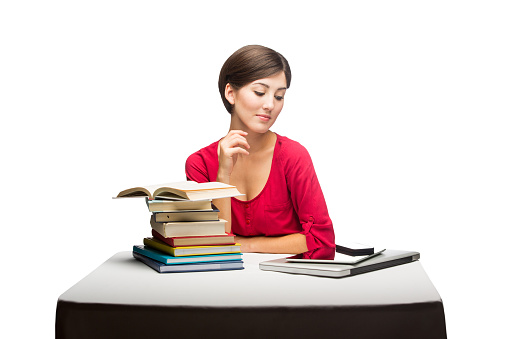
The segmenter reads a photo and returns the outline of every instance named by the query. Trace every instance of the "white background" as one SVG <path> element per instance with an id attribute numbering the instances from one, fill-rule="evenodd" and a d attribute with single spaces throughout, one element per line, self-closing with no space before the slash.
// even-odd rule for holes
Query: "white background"
<path id="1" fill-rule="evenodd" d="M 419 250 L 424 268 L 443 299 L 449 338 L 501 338 L 508 335 L 505 310 L 508 302 L 505 228 L 509 227 L 509 117 L 509 42 L 508 6 L 502 1 L 355 1 L 345 2 L 307 1 L 100 1 L 5 1 L 0 5 L 1 223 L 3 248 L 1 301 L 4 312 L 1 331 L 17 337 L 53 338 L 57 297 L 115 253 L 129 250 L 149 235 L 148 212 L 142 200 L 111 200 L 120 190 L 137 185 L 184 180 L 184 162 L 189 154 L 227 134 L 229 119 L 218 94 L 217 77 L 225 58 L 245 44 L 262 44 L 281 52 L 289 60 L 294 78 L 285 98 L 285 109 L 272 130 L 301 142 L 310 152 L 324 192 L 338 238 L 378 244 L 388 248 Z"/>

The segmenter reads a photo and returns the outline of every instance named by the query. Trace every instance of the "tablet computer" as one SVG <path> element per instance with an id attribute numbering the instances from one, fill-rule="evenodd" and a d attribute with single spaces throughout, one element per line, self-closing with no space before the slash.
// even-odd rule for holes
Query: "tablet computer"
<path id="1" fill-rule="evenodd" d="M 347 264 L 351 265 L 359 263 L 365 260 L 369 259 L 382 253 L 386 249 L 381 249 L 375 248 L 373 254 L 368 255 L 356 256 L 352 256 L 336 252 L 331 251 L 330 253 L 326 253 L 318 256 L 307 257 L 303 255 L 296 255 L 291 257 L 285 258 L 290 262 L 302 262 L 307 263 L 311 262 L 318 263 L 343 264 Z"/>
<path id="2" fill-rule="evenodd" d="M 259 267 L 261 270 L 281 272 L 285 273 L 300 274 L 337 278 L 341 278 L 365 273 L 408 263 L 418 260 L 420 257 L 420 253 L 413 251 L 391 250 L 384 250 L 376 255 L 353 264 L 343 264 L 317 261 L 314 259 L 305 259 L 295 263 L 296 256 L 260 262 Z M 289 261 L 290 258 L 295 261 Z"/>

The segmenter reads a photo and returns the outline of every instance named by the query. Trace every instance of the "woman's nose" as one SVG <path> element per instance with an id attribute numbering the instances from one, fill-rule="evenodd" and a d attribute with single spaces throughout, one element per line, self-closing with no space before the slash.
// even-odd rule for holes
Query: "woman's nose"
<path id="1" fill-rule="evenodd" d="M 269 111 L 273 109 L 274 107 L 274 101 L 275 99 L 271 97 L 268 97 L 265 101 L 263 107 L 265 110 L 269 110 Z"/>

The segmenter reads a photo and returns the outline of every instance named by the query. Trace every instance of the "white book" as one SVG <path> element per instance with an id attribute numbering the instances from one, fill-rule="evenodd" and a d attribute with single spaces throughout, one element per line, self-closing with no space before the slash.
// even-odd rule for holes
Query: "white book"
<path id="1" fill-rule="evenodd" d="M 133 197 L 147 197 L 152 200 L 156 197 L 170 199 L 183 200 L 202 200 L 223 198 L 243 195 L 234 186 L 219 182 L 211 182 L 199 183 L 192 181 L 185 181 L 179 182 L 134 187 L 122 191 L 114 198 Z"/>

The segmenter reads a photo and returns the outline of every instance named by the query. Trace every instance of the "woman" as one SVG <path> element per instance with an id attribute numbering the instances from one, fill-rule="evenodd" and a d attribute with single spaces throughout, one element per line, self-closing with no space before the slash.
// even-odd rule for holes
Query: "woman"
<path id="1" fill-rule="evenodd" d="M 186 163 L 186 178 L 199 182 L 218 181 L 236 186 L 245 196 L 213 201 L 220 211 L 220 217 L 228 221 L 226 231 L 235 234 L 235 242 L 240 243 L 242 252 L 293 253 L 312 253 L 320 249 L 334 248 L 334 233 L 325 202 L 310 156 L 304 147 L 294 141 L 269 131 L 283 108 L 284 96 L 291 83 L 291 72 L 287 60 L 280 54 L 271 49 L 256 44 L 240 48 L 228 58 L 222 67 L 219 78 L 219 90 L 224 104 L 231 117 L 229 132 L 225 137 L 189 156 Z"/>

